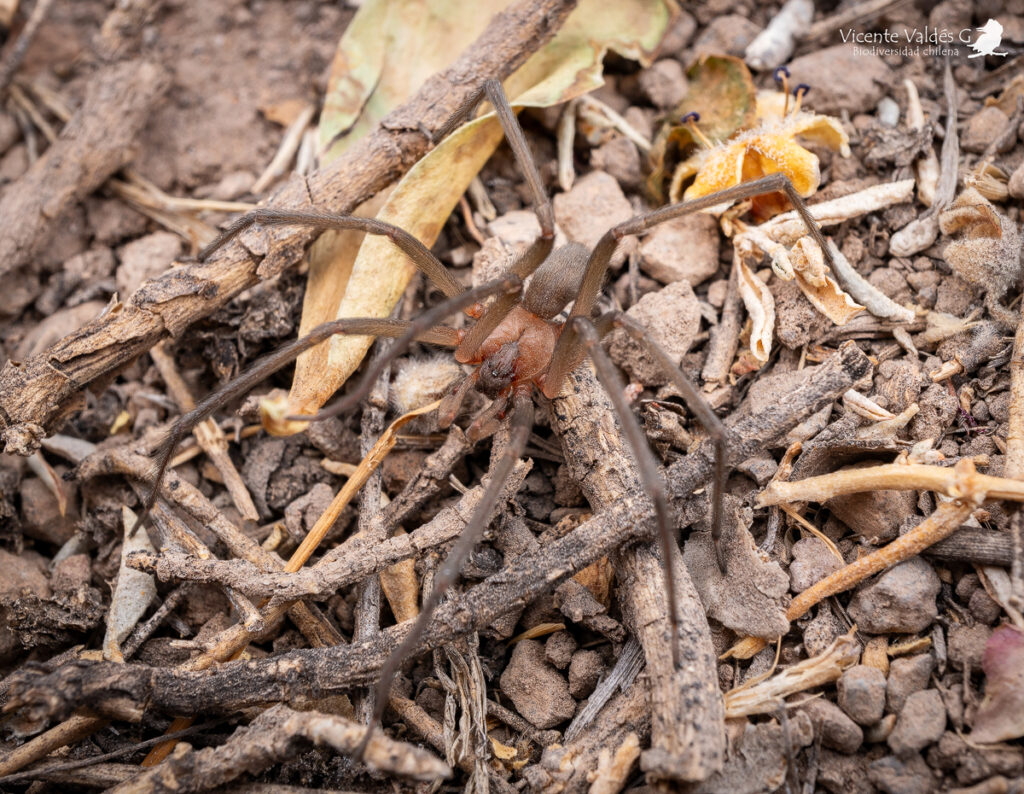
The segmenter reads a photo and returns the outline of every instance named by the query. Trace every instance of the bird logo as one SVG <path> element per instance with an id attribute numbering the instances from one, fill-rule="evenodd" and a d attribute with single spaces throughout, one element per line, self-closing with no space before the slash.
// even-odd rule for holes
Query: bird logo
<path id="1" fill-rule="evenodd" d="M 1009 53 L 1005 51 L 995 51 L 1001 42 L 1003 27 L 997 20 L 989 18 L 983 27 L 977 29 L 981 34 L 970 46 L 975 52 L 967 57 L 971 58 L 992 55 L 1005 57 Z"/>

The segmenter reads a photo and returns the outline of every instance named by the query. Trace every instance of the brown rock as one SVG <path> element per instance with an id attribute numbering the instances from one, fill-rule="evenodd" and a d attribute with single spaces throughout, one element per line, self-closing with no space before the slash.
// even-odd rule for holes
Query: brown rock
<path id="1" fill-rule="evenodd" d="M 887 684 L 886 701 L 889 710 L 894 713 L 899 713 L 910 695 L 927 687 L 934 665 L 934 658 L 929 654 L 920 654 L 911 657 L 899 658 L 892 660 Z"/>
<path id="2" fill-rule="evenodd" d="M 655 227 L 640 245 L 640 268 L 649 275 L 665 284 L 686 280 L 694 287 L 713 276 L 719 269 L 719 235 L 717 223 L 714 218 L 708 215 L 697 213 L 678 218 Z"/>
<path id="3" fill-rule="evenodd" d="M 872 762 L 869 766 L 868 776 L 871 783 L 886 794 L 930 794 L 935 791 L 937 781 L 934 774 L 921 756 L 915 753 L 903 759 L 892 756 L 886 756 Z"/>
<path id="4" fill-rule="evenodd" d="M 714 18 L 698 37 L 694 44 L 695 55 L 726 55 L 742 56 L 750 42 L 757 36 L 761 29 L 747 17 L 735 14 L 731 14 Z"/>
<path id="5" fill-rule="evenodd" d="M 805 105 L 821 113 L 839 115 L 844 109 L 851 115 L 873 111 L 891 77 L 891 70 L 881 58 L 856 55 L 850 45 L 840 44 L 831 47 L 819 49 L 795 59 L 789 64 L 791 84 L 805 83 L 813 87 L 805 100 Z"/>
<path id="6" fill-rule="evenodd" d="M 856 665 L 843 672 L 837 683 L 837 697 L 839 707 L 856 723 L 863 726 L 871 725 L 879 721 L 883 715 L 886 699 L 886 677 L 878 668 L 862 665 Z"/>
<path id="7" fill-rule="evenodd" d="M 552 728 L 571 718 L 575 712 L 576 702 L 570 695 L 567 680 L 545 661 L 543 644 L 528 639 L 520 641 L 515 647 L 510 660 L 500 679 L 501 689 L 510 699 L 519 713 L 537 728 Z"/>
<path id="8" fill-rule="evenodd" d="M 701 316 L 699 303 L 688 281 L 678 281 L 667 286 L 658 292 L 645 295 L 626 314 L 643 326 L 677 366 L 688 351 L 699 330 Z M 665 384 L 669 381 L 662 369 L 650 356 L 646 349 L 621 329 L 617 329 L 607 336 L 606 347 L 613 360 L 629 374 L 630 378 L 648 386 Z"/>
<path id="9" fill-rule="evenodd" d="M 593 168 L 606 172 L 612 176 L 624 187 L 628 189 L 637 189 L 641 185 L 643 177 L 641 166 L 641 158 L 636 146 L 632 141 L 624 137 L 616 137 L 604 143 L 591 153 L 591 164 Z"/>
<path id="10" fill-rule="evenodd" d="M 863 733 L 860 727 L 854 722 L 837 706 L 830 701 L 822 699 L 814 699 L 801 708 L 810 718 L 816 730 L 821 732 L 822 744 L 826 747 L 848 754 L 856 752 L 863 742 Z"/>
<path id="11" fill-rule="evenodd" d="M 556 195 L 553 200 L 556 217 L 559 225 L 570 241 L 581 243 L 592 250 L 604 233 L 612 227 L 631 218 L 634 214 L 632 207 L 614 177 L 602 171 L 593 171 L 577 181 L 569 192 Z M 628 238 L 621 243 L 612 259 L 613 266 L 622 263 L 627 252 L 635 246 L 635 238 Z"/>
<path id="12" fill-rule="evenodd" d="M 663 109 L 673 108 L 681 102 L 687 93 L 687 83 L 682 67 L 678 61 L 673 59 L 663 59 L 656 62 L 650 67 L 642 70 L 639 75 L 639 86 L 646 97 L 657 107 Z"/>
<path id="13" fill-rule="evenodd" d="M 791 588 L 794 593 L 799 593 L 805 590 L 821 579 L 843 567 L 843 562 L 836 557 L 823 541 L 816 537 L 805 537 L 795 543 L 792 549 L 793 560 L 790 565 L 790 576 Z"/>
<path id="14" fill-rule="evenodd" d="M 546 661 L 562 671 L 568 667 L 578 646 L 572 635 L 567 631 L 557 631 L 546 640 L 544 646 Z"/>
<path id="15" fill-rule="evenodd" d="M 147 280 L 156 277 L 168 269 L 172 261 L 181 253 L 181 239 L 173 233 L 160 231 L 140 238 L 119 248 L 118 255 L 121 263 L 117 270 L 116 281 L 119 294 L 122 299 L 126 299 Z"/>
<path id="16" fill-rule="evenodd" d="M 962 146 L 967 152 L 982 153 L 987 149 L 989 145 L 1006 132 L 1009 125 L 1009 120 L 1005 113 L 995 106 L 988 106 L 975 113 L 968 122 L 962 141 Z M 1009 137 L 1010 148 L 1015 142 L 1015 138 Z"/>
<path id="17" fill-rule="evenodd" d="M 979 624 L 972 625 L 954 624 L 949 629 L 947 643 L 947 651 L 949 660 L 955 668 L 962 669 L 968 665 L 972 671 L 980 669 L 985 647 L 992 632 L 991 626 Z"/>
<path id="18" fill-rule="evenodd" d="M 575 699 L 583 699 L 590 696 L 606 669 L 600 654 L 593 650 L 579 650 L 573 656 L 568 670 L 569 682 L 569 692 Z"/>
<path id="19" fill-rule="evenodd" d="M 914 558 L 896 566 L 882 574 L 874 581 L 856 592 L 848 608 L 851 617 L 862 631 L 869 633 L 915 633 L 928 628 L 938 614 L 936 599 L 941 583 L 932 566 L 920 558 Z"/>
<path id="20" fill-rule="evenodd" d="M 894 754 L 901 758 L 905 758 L 918 752 L 927 746 L 939 740 L 945 731 L 946 721 L 946 710 L 939 692 L 934 689 L 927 689 L 910 694 L 900 712 L 896 724 L 887 741 Z"/>

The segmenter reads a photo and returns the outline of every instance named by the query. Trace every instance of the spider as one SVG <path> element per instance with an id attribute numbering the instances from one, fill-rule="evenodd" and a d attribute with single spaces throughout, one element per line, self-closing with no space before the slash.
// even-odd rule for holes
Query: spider
<path id="1" fill-rule="evenodd" d="M 568 374 L 589 357 L 611 401 L 653 505 L 663 560 L 669 560 L 674 526 L 660 469 L 626 400 L 623 380 L 600 342 L 611 329 L 620 327 L 644 345 L 697 417 L 715 446 L 711 528 L 719 566 L 724 575 L 728 567 L 720 543 L 726 436 L 724 426 L 697 389 L 642 327 L 618 311 L 592 316 L 611 258 L 619 240 L 683 215 L 769 193 L 782 192 L 795 207 L 828 260 L 832 259 L 822 234 L 785 174 L 777 173 L 694 200 L 674 204 L 635 217 L 606 231 L 592 252 L 575 242 L 554 249 L 554 212 L 522 130 L 499 81 L 490 80 L 447 123 L 438 137 L 446 136 L 485 98 L 491 102 L 531 193 L 541 231 L 539 237 L 511 262 L 501 279 L 467 290 L 423 244 L 401 228 L 372 219 L 310 211 L 257 209 L 235 220 L 197 256 L 201 261 L 253 225 L 301 225 L 318 229 L 354 229 L 388 237 L 446 297 L 412 321 L 367 318 L 342 319 L 327 323 L 261 359 L 232 382 L 177 420 L 160 448 L 153 486 L 136 527 L 148 516 L 176 444 L 193 426 L 310 348 L 337 333 L 395 338 L 389 350 L 368 367 L 361 380 L 345 397 L 315 415 L 288 417 L 300 421 L 313 421 L 344 413 L 365 398 L 386 367 L 415 341 L 453 348 L 456 361 L 475 368 L 442 398 L 438 416 L 441 426 L 450 426 L 468 392 L 474 388 L 492 401 L 473 420 L 466 434 L 473 440 L 485 438 L 507 421 L 510 437 L 503 453 L 492 469 L 489 485 L 465 529 L 438 570 L 417 620 L 382 668 L 372 720 L 357 757 L 382 717 L 390 688 L 402 662 L 417 646 L 445 590 L 454 582 L 466 558 L 477 543 L 516 460 L 523 454 L 534 422 L 534 390 L 549 399 L 558 396 Z M 676 587 L 666 568 L 665 582 L 675 664 L 680 662 Z M 438 324 L 461 310 L 476 322 L 466 331 Z M 571 302 L 567 318 L 558 318 Z"/>

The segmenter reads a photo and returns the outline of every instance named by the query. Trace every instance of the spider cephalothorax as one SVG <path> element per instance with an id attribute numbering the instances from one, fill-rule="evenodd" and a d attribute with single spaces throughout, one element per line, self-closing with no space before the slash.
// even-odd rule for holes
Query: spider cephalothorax
<path id="1" fill-rule="evenodd" d="M 473 422 L 466 434 L 475 442 L 494 430 L 493 418 L 502 416 L 514 389 L 533 386 L 544 391 L 545 381 L 557 343 L 566 324 L 553 320 L 572 299 L 577 291 L 588 257 L 587 249 L 578 243 L 569 243 L 553 251 L 532 276 L 520 305 L 514 306 L 483 341 L 475 353 L 467 355 L 456 353 L 456 360 L 464 364 L 479 365 L 464 381 L 455 385 L 439 412 L 442 428 L 450 424 L 469 388 L 474 388 L 493 401 Z M 474 306 L 466 313 L 477 319 L 484 314 L 483 306 Z M 460 342 L 466 337 L 463 333 L 459 338 Z"/>

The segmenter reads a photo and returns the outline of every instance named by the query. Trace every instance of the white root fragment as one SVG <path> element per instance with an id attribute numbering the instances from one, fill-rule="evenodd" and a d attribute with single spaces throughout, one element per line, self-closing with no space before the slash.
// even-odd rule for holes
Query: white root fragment
<path id="1" fill-rule="evenodd" d="M 591 122 L 599 125 L 609 127 L 616 130 L 632 141 L 643 152 L 649 152 L 651 148 L 651 142 L 640 133 L 612 108 L 605 103 L 588 94 L 579 98 L 578 110 L 582 115 L 586 115 Z"/>
<path id="2" fill-rule="evenodd" d="M 865 214 L 876 212 L 911 200 L 914 187 L 914 179 L 909 179 L 873 186 L 839 198 L 808 206 L 809 213 L 819 225 L 825 227 L 838 224 Z M 757 227 L 775 241 L 786 246 L 791 246 L 808 233 L 803 221 L 794 210 L 776 216 Z"/>
<path id="3" fill-rule="evenodd" d="M 918 198 L 924 206 L 929 207 L 934 203 L 940 172 L 940 167 L 938 158 L 933 147 L 929 145 L 924 156 L 915 161 L 914 168 L 916 174 Z M 912 80 L 905 78 L 904 83 L 907 94 L 907 122 L 910 129 L 916 131 L 923 129 L 925 125 L 925 119 L 918 92 Z"/>
<path id="4" fill-rule="evenodd" d="M 745 52 L 745 61 L 752 69 L 761 71 L 773 68 L 788 61 L 795 48 L 797 38 L 807 30 L 813 19 L 815 9 L 812 0 L 788 0 L 760 34 L 749 44 Z"/>
<path id="5" fill-rule="evenodd" d="M 577 100 L 570 100 L 565 106 L 559 119 L 557 129 L 557 147 L 558 177 L 559 185 L 563 191 L 567 192 L 572 188 L 575 178 L 575 174 L 573 158 L 573 147 L 576 129 L 576 112 Z"/>
<path id="6" fill-rule="evenodd" d="M 288 167 L 293 161 L 316 111 L 314 105 L 305 105 L 288 127 L 277 151 L 271 161 L 250 188 L 250 192 L 257 195 L 263 192 L 276 180 L 287 173 Z"/>
<path id="7" fill-rule="evenodd" d="M 918 404 L 914 402 L 898 415 L 888 419 L 881 420 L 871 425 L 860 428 L 855 435 L 856 439 L 867 440 L 882 440 L 892 438 L 910 422 L 920 411 Z"/>
<path id="8" fill-rule="evenodd" d="M 842 397 L 844 407 L 872 422 L 877 422 L 892 419 L 895 415 L 872 400 L 853 389 L 849 389 Z"/>
<path id="9" fill-rule="evenodd" d="M 103 658 L 108 661 L 124 662 L 120 645 L 129 635 L 157 593 L 155 578 L 151 575 L 128 567 L 126 562 L 129 554 L 136 551 L 156 554 L 146 531 L 133 532 L 138 516 L 126 506 L 122 506 L 124 533 L 118 576 L 107 615 L 107 625 L 103 645 Z"/>
<path id="10" fill-rule="evenodd" d="M 915 318 L 914 312 L 896 303 L 861 276 L 852 266 L 831 240 L 828 245 L 832 254 L 835 275 L 840 284 L 853 298 L 857 303 L 862 305 L 873 315 L 880 318 L 897 322 L 912 322 Z"/>
<path id="11" fill-rule="evenodd" d="M 753 686 L 739 687 L 724 694 L 726 718 L 731 719 L 766 713 L 775 713 L 780 701 L 789 696 L 837 680 L 844 670 L 858 663 L 860 655 L 860 645 L 855 638 L 856 628 L 838 638 L 819 655 L 800 662 Z"/>

